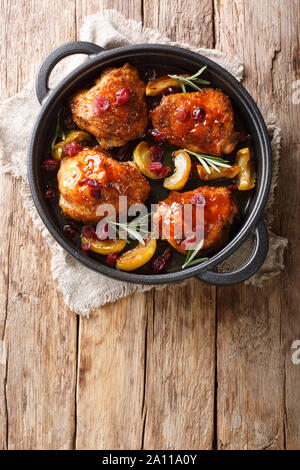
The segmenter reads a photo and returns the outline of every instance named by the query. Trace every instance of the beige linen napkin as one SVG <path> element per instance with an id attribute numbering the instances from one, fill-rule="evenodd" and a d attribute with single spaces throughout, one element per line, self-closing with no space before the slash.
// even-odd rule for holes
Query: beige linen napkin
<path id="1" fill-rule="evenodd" d="M 137 291 L 145 291 L 154 287 L 126 283 L 108 278 L 85 267 L 60 247 L 45 228 L 38 215 L 32 200 L 27 180 L 27 148 L 33 124 L 40 108 L 35 94 L 34 83 L 30 81 L 20 93 L 5 101 L 0 107 L 0 147 L 1 171 L 11 173 L 16 177 L 22 179 L 22 189 L 24 204 L 30 213 L 34 223 L 42 232 L 53 253 L 51 264 L 52 273 L 67 305 L 76 313 L 88 316 L 91 310 Z M 225 68 L 239 80 L 242 79 L 243 67 L 241 62 L 235 57 L 226 55 L 216 50 L 196 48 L 188 44 L 172 42 L 158 31 L 142 27 L 141 23 L 125 19 L 121 14 L 114 10 L 105 10 L 100 13 L 86 18 L 80 32 L 80 39 L 96 43 L 106 49 L 110 49 L 125 45 L 144 43 L 160 43 L 176 45 L 198 52 L 215 61 Z M 247 282 L 260 286 L 263 280 L 277 275 L 283 267 L 283 253 L 287 240 L 270 232 L 270 249 L 267 259 L 260 271 Z M 272 209 L 275 188 L 277 181 L 279 153 L 280 147 L 280 130 L 270 110 L 267 106 L 263 111 L 272 140 L 274 171 L 273 183 L 270 197 L 265 213 L 265 219 L 270 230 L 273 218 Z M 252 250 L 253 243 L 250 238 L 237 252 L 223 263 L 221 270 L 231 270 L 241 265 L 247 258 Z M 67 68 L 63 62 L 56 70 L 54 79 L 58 80 L 77 65 L 81 58 L 75 55 L 69 63 Z M 20 135 L 18 141 L 14 140 L 16 134 Z"/>

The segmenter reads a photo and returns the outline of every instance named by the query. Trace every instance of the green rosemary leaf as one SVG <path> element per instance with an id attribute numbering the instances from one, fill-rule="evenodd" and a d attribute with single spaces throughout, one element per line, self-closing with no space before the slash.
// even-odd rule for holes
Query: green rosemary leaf
<path id="1" fill-rule="evenodd" d="M 167 75 L 171 78 L 177 82 L 180 86 L 184 94 L 186 91 L 186 90 L 185 86 L 183 82 L 180 78 L 175 75 Z"/>
<path id="2" fill-rule="evenodd" d="M 203 91 L 203 89 L 199 87 L 194 83 L 191 81 L 187 79 L 185 80 L 184 80 L 186 84 L 198 91 Z"/>
<path id="3" fill-rule="evenodd" d="M 209 81 L 201 79 L 194 79 L 194 82 L 202 84 L 209 85 L 210 83 Z"/>
<path id="4" fill-rule="evenodd" d="M 218 167 L 211 162 L 210 161 L 210 166 L 214 169 L 219 173 L 220 173 L 220 171 Z"/>

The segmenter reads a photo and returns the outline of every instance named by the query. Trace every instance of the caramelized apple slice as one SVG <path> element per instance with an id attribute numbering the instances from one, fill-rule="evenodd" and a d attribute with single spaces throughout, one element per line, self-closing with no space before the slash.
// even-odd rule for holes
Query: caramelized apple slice
<path id="1" fill-rule="evenodd" d="M 176 87 L 180 88 L 180 84 L 175 80 L 166 75 L 155 79 L 148 83 L 146 87 L 146 96 L 155 96 L 161 93 L 165 90 L 170 87 Z M 180 76 L 187 77 L 188 77 L 187 73 Z"/>
<path id="2" fill-rule="evenodd" d="M 52 152 L 52 157 L 57 160 L 60 160 L 65 156 L 63 152 L 63 148 L 67 143 L 74 142 L 78 142 L 88 141 L 92 139 L 91 135 L 86 132 L 77 130 L 79 131 L 73 131 L 67 134 L 65 140 L 63 140 L 59 142 L 53 147 Z"/>
<path id="3" fill-rule="evenodd" d="M 248 190 L 252 189 L 255 185 L 256 178 L 255 171 L 252 164 L 250 157 L 250 151 L 248 147 L 241 149 L 237 152 L 237 157 L 236 162 L 240 167 L 240 171 L 237 176 L 237 185 L 239 190 Z"/>
<path id="4" fill-rule="evenodd" d="M 90 241 L 90 250 L 97 253 L 104 255 L 108 255 L 110 253 L 118 253 L 122 251 L 125 247 L 126 243 L 126 241 L 121 239 L 109 240 L 90 240 L 86 238 L 82 235 L 81 240 L 83 245 L 85 245 Z"/>
<path id="5" fill-rule="evenodd" d="M 173 174 L 169 177 L 165 178 L 163 185 L 166 188 L 170 190 L 178 190 L 182 189 L 185 185 L 188 179 L 190 173 L 191 167 L 191 161 L 190 157 L 186 151 L 182 150 L 179 150 L 174 153 L 174 158 L 175 170 Z"/>
<path id="6" fill-rule="evenodd" d="M 212 180 L 223 178 L 233 178 L 238 174 L 240 170 L 240 166 L 232 166 L 228 168 L 226 167 L 219 167 L 219 172 L 215 169 L 211 167 L 210 168 L 210 173 L 208 173 L 202 165 L 197 165 L 197 169 L 200 179 L 203 180 L 207 181 Z"/>
<path id="7" fill-rule="evenodd" d="M 142 174 L 146 176 L 151 179 L 155 179 L 156 180 L 161 178 L 159 175 L 149 170 L 148 167 L 153 163 L 151 159 L 149 146 L 148 146 L 147 142 L 143 141 L 136 146 L 134 150 L 133 155 L 134 160 L 138 166 Z"/>
<path id="8" fill-rule="evenodd" d="M 121 270 L 128 271 L 132 271 L 137 269 L 147 263 L 153 256 L 156 250 L 157 242 L 156 244 L 156 239 L 150 238 L 147 240 L 145 240 L 145 245 L 140 244 L 131 250 L 126 252 L 117 259 L 116 263 L 116 267 Z"/>

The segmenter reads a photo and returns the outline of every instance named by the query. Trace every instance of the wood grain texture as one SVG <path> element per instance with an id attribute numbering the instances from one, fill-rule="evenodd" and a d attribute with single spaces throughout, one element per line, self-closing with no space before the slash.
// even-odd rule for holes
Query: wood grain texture
<path id="1" fill-rule="evenodd" d="M 213 443 L 214 427 L 214 391 L 215 357 L 215 299 L 214 294 L 209 286 L 199 286 L 199 282 L 194 281 L 179 289 L 168 289 L 155 293 L 155 308 L 153 314 L 148 319 L 146 376 L 146 389 L 144 411 L 146 419 L 145 423 L 144 444 L 144 449 L 210 449 Z"/>
<path id="2" fill-rule="evenodd" d="M 0 232 L 1 266 L 1 331 L 2 337 L 0 367 L 1 390 L 0 397 L 0 447 L 12 449 L 38 449 L 69 448 L 73 446 L 74 429 L 76 358 L 76 317 L 65 306 L 52 279 L 50 268 L 50 250 L 24 210 L 20 193 L 20 183 L 9 176 L 0 175 L 1 199 L 1 228 Z M 27 80 L 34 77 L 39 64 L 46 54 L 59 43 L 74 37 L 74 4 L 66 0 L 62 2 L 20 1 L 1 1 L 1 54 L 3 58 L 1 70 L 1 97 L 7 97 L 20 90 Z M 61 8 L 65 11 L 64 27 L 60 28 Z M 49 28 L 49 17 L 53 25 Z"/>
<path id="3" fill-rule="evenodd" d="M 207 449 L 212 447 L 214 436 L 214 385 L 215 357 L 214 353 L 215 341 L 215 288 L 203 284 L 196 280 L 190 280 L 187 286 L 170 290 L 156 292 L 153 317 L 147 319 L 150 326 L 147 343 L 147 369 L 145 411 L 146 417 L 145 426 L 144 449 L 191 449 L 202 448 Z M 163 2 L 145 0 L 144 5 L 144 25 L 157 27 L 174 40 L 189 41 L 197 46 L 213 47 L 212 1 L 191 2 L 193 1 Z"/>
<path id="4" fill-rule="evenodd" d="M 76 449 L 141 449 L 143 432 L 144 367 L 146 322 L 149 314 L 152 310 L 152 294 L 133 295 L 114 304 L 109 305 L 94 313 L 89 320 L 83 318 L 80 322 L 80 349 L 77 398 L 77 426 Z"/>

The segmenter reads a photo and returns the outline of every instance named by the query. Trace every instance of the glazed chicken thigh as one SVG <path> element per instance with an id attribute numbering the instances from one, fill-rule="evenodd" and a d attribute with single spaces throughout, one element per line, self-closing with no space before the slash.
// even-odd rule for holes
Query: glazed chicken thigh
<path id="1" fill-rule="evenodd" d="M 81 90 L 74 95 L 71 100 L 70 105 L 74 120 L 78 127 L 91 133 L 98 139 L 100 145 L 105 148 L 119 147 L 125 145 L 128 141 L 136 139 L 142 136 L 146 129 L 148 121 L 147 108 L 145 97 L 145 84 L 139 77 L 137 69 L 127 64 L 119 68 L 111 68 L 104 71 L 93 87 L 88 90 Z"/>
<path id="2" fill-rule="evenodd" d="M 237 133 L 234 132 L 234 117 L 231 103 L 229 98 L 221 91 L 210 88 L 207 88 L 202 91 L 190 93 L 177 93 L 162 97 L 161 104 L 149 113 L 152 120 L 153 127 L 161 132 L 171 144 L 196 152 L 217 156 L 230 153 L 234 150 L 237 142 Z"/>
<path id="3" fill-rule="evenodd" d="M 74 219 L 86 223 L 97 223 L 102 217 L 96 214 L 97 209 L 100 204 L 112 204 L 115 208 L 117 215 L 119 211 L 119 196 L 127 196 L 127 201 L 128 207 L 133 204 L 138 203 L 142 203 L 147 199 L 150 188 L 149 184 L 146 179 L 140 172 L 137 166 L 134 162 L 119 162 L 92 148 L 85 148 L 73 158 L 66 158 L 62 161 L 58 174 L 58 182 L 60 194 L 59 204 L 65 214 Z"/>
<path id="4" fill-rule="evenodd" d="M 179 252 L 186 254 L 186 249 L 184 240 L 188 240 L 189 234 L 193 236 L 199 226 L 199 219 L 196 219 L 196 207 L 202 205 L 204 209 L 200 214 L 201 219 L 200 224 L 203 229 L 204 242 L 202 250 L 210 248 L 217 249 L 222 247 L 227 241 L 231 225 L 237 213 L 237 205 L 231 197 L 231 192 L 225 187 L 215 187 L 203 186 L 191 191 L 181 193 L 174 191 L 171 192 L 166 200 L 159 202 L 157 210 L 154 216 L 155 225 L 159 230 L 160 236 L 167 239 L 170 244 Z M 180 238 L 176 237 L 175 228 L 176 223 L 182 225 L 181 229 L 183 234 Z M 192 209 L 190 213 L 183 213 L 183 205 L 192 205 Z"/>

